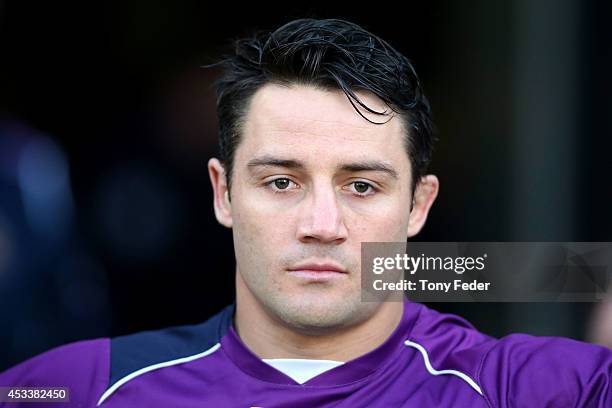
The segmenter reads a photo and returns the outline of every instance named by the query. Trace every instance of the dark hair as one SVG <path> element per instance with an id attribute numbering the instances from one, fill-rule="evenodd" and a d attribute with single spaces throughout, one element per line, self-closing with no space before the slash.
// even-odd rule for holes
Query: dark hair
<path id="1" fill-rule="evenodd" d="M 230 187 L 235 151 L 240 141 L 242 127 L 250 101 L 257 90 L 268 82 L 286 84 L 297 83 L 342 90 L 357 112 L 369 122 L 380 124 L 365 117 L 357 106 L 373 114 L 384 116 L 392 115 L 390 111 L 377 112 L 366 106 L 354 93 L 358 90 L 367 90 L 378 96 L 393 111 L 402 117 L 407 130 L 406 145 L 412 168 L 412 190 L 424 174 L 430 162 L 433 145 L 431 114 L 430 105 L 423 92 L 415 71 L 409 60 L 383 40 L 353 23 L 337 19 L 298 19 L 284 25 L 273 32 L 259 32 L 250 37 L 234 41 L 234 52 L 212 66 L 221 66 L 224 72 L 215 83 L 219 129 L 220 160 L 223 162 Z"/>

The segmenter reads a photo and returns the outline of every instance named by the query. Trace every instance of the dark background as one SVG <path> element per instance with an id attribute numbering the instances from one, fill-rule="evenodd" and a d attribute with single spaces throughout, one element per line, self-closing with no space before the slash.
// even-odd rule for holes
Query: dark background
<path id="1" fill-rule="evenodd" d="M 217 152 L 214 96 L 210 86 L 216 71 L 198 68 L 217 59 L 230 40 L 248 33 L 254 28 L 272 28 L 297 17 L 336 17 L 354 21 L 387 40 L 413 61 L 432 104 L 439 138 L 431 170 L 441 179 L 441 191 L 420 239 L 424 241 L 612 241 L 610 136 L 612 50 L 609 1 L 476 1 L 402 2 L 402 8 L 390 3 L 343 6 L 312 3 L 265 9 L 231 3 L 126 1 L 65 3 L 0 0 L 0 349 L 0 369 L 65 342 L 203 321 L 233 299 L 234 264 L 231 232 L 216 224 L 205 162 Z M 497 337 L 514 331 L 585 338 L 592 304 L 459 304 L 432 304 L 437 309 L 464 315 L 481 330 Z"/>

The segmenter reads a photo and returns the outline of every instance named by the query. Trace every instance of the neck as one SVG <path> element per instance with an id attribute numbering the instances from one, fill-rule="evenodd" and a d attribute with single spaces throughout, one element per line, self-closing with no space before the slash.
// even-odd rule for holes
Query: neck
<path id="1" fill-rule="evenodd" d="M 324 334 L 310 334 L 296 331 L 268 314 L 245 286 L 237 284 L 236 301 L 235 328 L 243 343 L 255 354 L 261 358 L 319 359 L 341 361 L 345 362 L 361 356 L 373 350 L 382 344 L 393 332 L 398 326 L 403 314 L 403 302 L 382 302 L 373 315 L 361 323 Z"/>

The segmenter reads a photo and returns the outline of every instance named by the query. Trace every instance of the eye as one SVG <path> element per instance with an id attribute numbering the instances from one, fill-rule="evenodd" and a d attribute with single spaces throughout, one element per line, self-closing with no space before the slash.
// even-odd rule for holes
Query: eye
<path id="1" fill-rule="evenodd" d="M 366 182 L 360 181 L 356 181 L 352 183 L 349 185 L 353 187 L 349 189 L 354 193 L 359 196 L 367 196 L 375 193 L 375 188 L 370 184 Z"/>
<path id="2" fill-rule="evenodd" d="M 291 189 L 291 188 L 296 186 L 296 183 L 291 180 L 287 178 L 278 178 L 268 182 L 267 185 L 271 187 L 274 192 L 279 192 Z"/>

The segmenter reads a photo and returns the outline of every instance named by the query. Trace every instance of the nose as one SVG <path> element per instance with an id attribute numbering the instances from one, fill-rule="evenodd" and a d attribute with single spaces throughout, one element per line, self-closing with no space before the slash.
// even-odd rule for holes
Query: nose
<path id="1" fill-rule="evenodd" d="M 297 232 L 298 238 L 301 242 L 308 243 L 319 242 L 317 243 L 340 244 L 346 240 L 348 235 L 348 231 L 344 223 L 342 213 L 342 209 L 332 186 L 321 186 L 314 187 L 309 196 L 304 202 Z"/>

